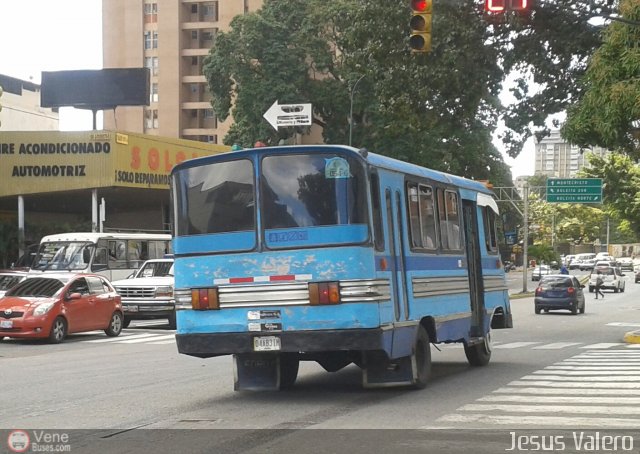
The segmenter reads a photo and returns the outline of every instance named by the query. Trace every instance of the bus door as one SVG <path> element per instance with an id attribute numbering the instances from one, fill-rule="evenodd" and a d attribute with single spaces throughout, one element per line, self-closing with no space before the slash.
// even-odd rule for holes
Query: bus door
<path id="1" fill-rule="evenodd" d="M 405 262 L 403 242 L 403 229 L 401 195 L 399 191 L 395 191 L 395 198 L 392 194 L 391 189 L 387 188 L 385 192 L 387 227 L 389 238 L 390 270 L 392 275 L 391 282 L 395 318 L 395 322 L 400 322 L 406 320 L 409 316 L 408 311 L 407 290 L 405 278 Z"/>
<path id="2" fill-rule="evenodd" d="M 485 335 L 484 330 L 484 293 L 482 283 L 482 267 L 478 236 L 479 236 L 476 209 L 476 203 L 468 200 L 463 200 L 463 217 L 467 260 L 468 266 L 470 293 L 470 300 L 472 316 L 471 337 L 481 337 Z"/>

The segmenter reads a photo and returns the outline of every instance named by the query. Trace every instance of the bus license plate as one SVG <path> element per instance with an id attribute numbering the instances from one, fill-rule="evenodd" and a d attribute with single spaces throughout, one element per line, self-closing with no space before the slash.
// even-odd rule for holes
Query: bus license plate
<path id="1" fill-rule="evenodd" d="M 266 337 L 253 337 L 254 343 L 254 351 L 279 351 L 281 348 L 280 338 L 275 336 L 270 336 Z"/>

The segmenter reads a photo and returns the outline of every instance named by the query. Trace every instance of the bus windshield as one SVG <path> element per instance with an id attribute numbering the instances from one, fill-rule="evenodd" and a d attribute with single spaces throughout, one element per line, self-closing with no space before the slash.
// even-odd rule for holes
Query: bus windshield
<path id="1" fill-rule="evenodd" d="M 88 267 L 95 245 L 89 242 L 47 242 L 41 244 L 40 248 L 34 260 L 32 269 L 37 270 L 84 270 Z"/>
<path id="2" fill-rule="evenodd" d="M 254 165 L 248 158 L 182 169 L 176 175 L 176 193 L 180 202 L 176 225 L 176 236 L 222 233 L 247 232 L 253 236 L 257 226 L 255 200 L 260 200 L 260 214 L 266 245 L 271 248 L 332 244 L 361 243 L 369 238 L 368 228 L 366 178 L 364 165 L 356 159 L 335 153 L 319 153 L 265 155 L 260 162 L 260 196 L 256 197 Z"/>

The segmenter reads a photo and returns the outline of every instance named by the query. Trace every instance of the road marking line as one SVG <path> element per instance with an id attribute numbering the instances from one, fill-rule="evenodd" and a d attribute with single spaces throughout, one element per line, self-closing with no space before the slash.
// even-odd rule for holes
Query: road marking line
<path id="1" fill-rule="evenodd" d="M 497 345 L 493 345 L 492 348 L 495 349 L 512 349 L 533 345 L 540 344 L 540 342 L 514 342 L 505 344 Z"/>
<path id="2" fill-rule="evenodd" d="M 604 382 L 601 384 L 610 384 L 614 386 L 616 382 L 625 382 L 638 381 L 640 385 L 640 375 L 634 375 L 632 376 L 625 376 L 603 377 L 592 376 L 586 377 L 571 377 L 571 380 L 581 382 L 585 381 L 594 382 Z M 557 380 L 565 382 L 568 378 L 560 375 L 525 375 L 519 379 L 522 380 L 551 380 L 549 381 Z"/>
<path id="3" fill-rule="evenodd" d="M 450 414 L 437 419 L 436 422 L 474 423 L 480 423 L 484 427 L 488 425 L 529 426 L 548 426 L 555 427 L 559 426 L 578 427 L 594 427 L 599 429 L 606 428 L 631 428 L 636 429 L 640 424 L 640 419 L 630 418 L 594 418 L 572 417 L 542 416 L 498 416 L 483 414 Z M 458 425 L 455 429 L 459 430 Z"/>
<path id="4" fill-rule="evenodd" d="M 535 386 L 545 387 L 566 388 L 597 388 L 602 389 L 606 388 L 619 389 L 640 389 L 640 383 L 627 383 L 623 382 L 611 383 L 595 383 L 591 380 L 586 383 L 584 382 L 568 381 L 566 377 L 558 377 L 562 381 L 548 381 L 541 379 L 544 377 L 532 377 L 532 379 L 539 379 L 535 381 L 522 381 L 518 380 L 508 383 L 509 386 L 528 386 L 526 387 Z"/>
<path id="5" fill-rule="evenodd" d="M 138 339 L 124 340 L 120 343 L 126 344 L 143 343 L 153 341 L 165 340 L 171 338 L 174 342 L 175 340 L 175 335 L 162 335 L 152 334 L 153 337 L 139 338 Z"/>
<path id="6" fill-rule="evenodd" d="M 489 395 L 477 399 L 477 401 L 488 402 L 497 402 L 540 403 L 568 403 L 581 404 L 585 403 L 608 404 L 622 405 L 629 404 L 640 404 L 640 397 L 615 397 L 611 396 L 607 397 L 564 396 L 542 396 L 520 395 Z"/>
<path id="7" fill-rule="evenodd" d="M 554 365 L 545 367 L 545 370 L 564 370 L 587 371 L 621 371 L 626 370 L 630 371 L 634 370 L 636 371 L 640 371 L 640 363 L 636 366 L 618 365 L 614 366 L 610 365 L 599 365 L 585 366 L 586 363 L 579 365 Z"/>
<path id="8" fill-rule="evenodd" d="M 85 342 L 96 343 L 119 342 L 127 341 L 121 338 L 117 337 L 110 337 L 112 338 L 103 339 L 89 340 Z M 155 336 L 158 334 L 148 333 L 142 333 L 140 334 L 128 335 L 127 338 L 128 339 L 140 338 L 145 337 Z"/>
<path id="9" fill-rule="evenodd" d="M 640 413 L 640 407 L 636 406 L 619 406 L 573 405 L 517 405 L 495 404 L 466 404 L 456 410 L 459 411 L 472 411 L 470 412 L 499 411 L 525 413 L 544 413 L 548 412 L 552 414 L 563 413 L 587 414 L 606 415 L 625 415 L 629 414 L 634 415 Z M 640 417 L 637 420 L 640 425 Z"/>
<path id="10" fill-rule="evenodd" d="M 603 369 L 597 370 L 538 370 L 533 372 L 533 374 L 538 374 L 542 375 L 549 374 L 561 375 L 570 376 L 587 376 L 591 379 L 593 376 L 604 375 L 611 376 L 612 380 L 616 380 L 615 376 L 633 375 L 640 379 L 640 375 L 637 374 L 640 369 L 636 369 L 629 370 L 605 370 Z"/>
<path id="11" fill-rule="evenodd" d="M 580 347 L 580 348 L 585 349 L 607 349 L 612 347 L 626 345 L 623 343 L 595 343 L 597 344 L 592 344 Z"/>
<path id="12" fill-rule="evenodd" d="M 516 394 L 553 395 L 568 395 L 591 396 L 604 396 L 608 395 L 615 396 L 623 395 L 628 396 L 640 396 L 640 389 L 579 389 L 557 388 L 548 388 L 524 387 L 520 388 L 516 387 L 503 387 L 493 391 L 495 393 Z"/>
<path id="13" fill-rule="evenodd" d="M 580 343 L 568 342 L 560 342 L 558 343 L 553 343 L 540 346 L 533 347 L 533 349 L 561 349 L 567 347 L 578 345 L 582 344 Z"/>
<path id="14" fill-rule="evenodd" d="M 176 343 L 175 338 L 174 339 L 162 341 L 154 342 L 149 342 L 149 344 L 158 345 L 163 345 L 174 344 Z"/>

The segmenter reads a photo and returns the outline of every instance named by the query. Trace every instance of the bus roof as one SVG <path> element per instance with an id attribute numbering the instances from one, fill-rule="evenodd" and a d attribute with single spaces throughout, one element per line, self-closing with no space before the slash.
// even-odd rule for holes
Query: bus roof
<path id="1" fill-rule="evenodd" d="M 151 233 L 119 233 L 75 232 L 67 233 L 54 234 L 45 236 L 41 239 L 41 243 L 48 242 L 64 242 L 73 241 L 97 243 L 97 241 L 101 239 L 111 240 L 150 240 L 171 240 L 172 238 L 170 234 Z"/>
<path id="2" fill-rule="evenodd" d="M 322 152 L 341 151 L 363 160 L 373 166 L 423 177 L 436 181 L 450 184 L 482 193 L 494 195 L 484 184 L 477 181 L 435 170 L 374 153 L 361 153 L 358 149 L 344 145 L 298 145 L 296 146 L 279 146 L 254 148 L 202 157 L 181 162 L 173 168 L 172 173 L 187 168 L 229 160 L 231 158 L 251 158 L 257 155 L 266 153 L 275 155 L 280 154 L 287 154 L 293 152 L 301 153 L 313 151 Z"/>

